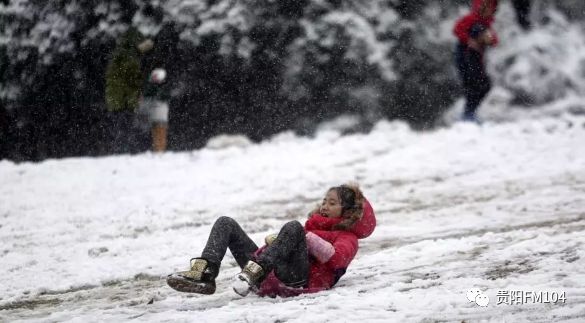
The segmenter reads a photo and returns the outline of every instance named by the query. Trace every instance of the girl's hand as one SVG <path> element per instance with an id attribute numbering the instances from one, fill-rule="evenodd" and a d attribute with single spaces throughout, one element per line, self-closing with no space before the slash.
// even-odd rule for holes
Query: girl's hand
<path id="1" fill-rule="evenodd" d="M 306 232 L 306 242 L 309 254 L 313 255 L 319 262 L 323 264 L 330 260 L 335 253 L 335 249 L 331 243 L 325 240 L 312 232 Z"/>
<path id="2" fill-rule="evenodd" d="M 479 41 L 471 38 L 468 41 L 468 47 L 475 50 L 476 51 L 481 51 L 482 49 L 482 47 Z M 480 37 L 479 39 L 481 39 Z"/>

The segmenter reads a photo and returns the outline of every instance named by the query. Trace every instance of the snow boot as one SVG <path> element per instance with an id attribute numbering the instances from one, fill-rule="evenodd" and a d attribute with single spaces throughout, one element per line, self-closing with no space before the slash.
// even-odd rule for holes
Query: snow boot
<path id="1" fill-rule="evenodd" d="M 217 277 L 219 270 L 219 266 L 208 261 L 202 258 L 192 258 L 190 262 L 191 268 L 189 271 L 184 271 L 171 274 L 167 278 L 167 284 L 172 288 L 178 291 L 183 292 L 206 294 L 213 294 L 216 289 L 215 278 Z"/>
<path id="2" fill-rule="evenodd" d="M 243 297 L 247 296 L 250 290 L 257 290 L 259 286 L 262 281 L 266 276 L 264 269 L 257 263 L 249 260 L 240 273 L 235 276 L 233 285 L 232 286 L 234 291 L 239 295 Z"/>
<path id="3" fill-rule="evenodd" d="M 477 118 L 476 114 L 471 112 L 464 112 L 461 117 L 461 121 L 466 122 L 474 123 L 478 125 L 481 125 L 481 121 Z"/>

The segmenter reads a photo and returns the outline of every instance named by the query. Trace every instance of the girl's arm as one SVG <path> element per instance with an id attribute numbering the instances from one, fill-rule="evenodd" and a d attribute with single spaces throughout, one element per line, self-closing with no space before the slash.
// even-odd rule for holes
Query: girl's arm
<path id="1" fill-rule="evenodd" d="M 358 248 L 358 241 L 355 235 L 350 233 L 346 234 L 341 234 L 336 237 L 332 244 L 336 252 L 332 256 L 327 263 L 328 266 L 333 269 L 343 269 L 347 268 L 355 256 L 357 252 Z"/>

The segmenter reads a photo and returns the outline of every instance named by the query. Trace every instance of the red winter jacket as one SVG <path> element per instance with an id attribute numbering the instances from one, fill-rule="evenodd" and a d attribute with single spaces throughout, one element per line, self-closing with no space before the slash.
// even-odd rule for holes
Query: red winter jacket
<path id="1" fill-rule="evenodd" d="M 259 290 L 257 293 L 261 296 L 279 296 L 283 297 L 294 296 L 304 293 L 311 293 L 321 291 L 333 287 L 340 277 L 345 273 L 347 268 L 357 253 L 358 247 L 358 239 L 366 238 L 372 233 L 376 225 L 376 221 L 374 212 L 369 202 L 365 199 L 362 219 L 352 226 L 351 230 L 347 231 L 332 230 L 333 226 L 341 221 L 341 218 L 330 218 L 324 217 L 317 213 L 311 215 L 305 224 L 305 231 L 312 232 L 331 243 L 335 247 L 335 252 L 328 262 L 322 264 L 311 258 L 310 263 L 309 281 L 307 288 L 292 288 L 285 285 L 272 273 L 262 282 Z M 262 252 L 262 248 L 257 252 Z"/>
<path id="2" fill-rule="evenodd" d="M 490 30 L 494 38 L 494 43 L 491 45 L 494 46 L 499 42 L 496 34 L 491 28 L 494 21 L 494 16 L 482 17 L 480 14 L 480 9 L 483 3 L 487 1 L 487 5 L 491 6 L 495 11 L 498 5 L 498 0 L 474 0 L 472 4 L 472 9 L 470 13 L 464 16 L 458 20 L 455 24 L 453 32 L 460 42 L 467 45 L 470 37 L 469 34 L 472 27 L 477 24 L 482 25 L 486 28 Z"/>

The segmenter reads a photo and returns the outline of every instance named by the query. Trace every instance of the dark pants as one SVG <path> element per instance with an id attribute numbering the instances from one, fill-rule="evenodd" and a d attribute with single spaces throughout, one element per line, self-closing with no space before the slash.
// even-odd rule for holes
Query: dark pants
<path id="1" fill-rule="evenodd" d="M 482 101 L 491 88 L 491 82 L 486 72 L 483 60 L 483 54 L 472 49 L 463 44 L 459 43 L 457 46 L 455 56 L 457 66 L 464 90 L 464 94 L 466 98 L 466 102 L 464 112 L 464 118 L 474 119 L 477 110 Z"/>
<path id="2" fill-rule="evenodd" d="M 216 220 L 212 228 L 206 245 L 202 253 L 201 257 L 219 266 L 228 248 L 242 269 L 249 260 L 254 260 L 268 273 L 273 270 L 277 278 L 289 287 L 301 287 L 307 284 L 309 272 L 309 263 L 304 228 L 298 221 L 291 221 L 285 224 L 280 231 L 276 240 L 259 255 L 256 260 L 252 257 L 258 248 L 235 220 L 229 217 L 223 216 Z"/>
<path id="3" fill-rule="evenodd" d="M 530 0 L 513 0 L 512 3 L 514 7 L 516 12 L 517 20 L 521 27 L 526 30 L 530 28 L 530 22 L 529 18 L 530 8 Z"/>

